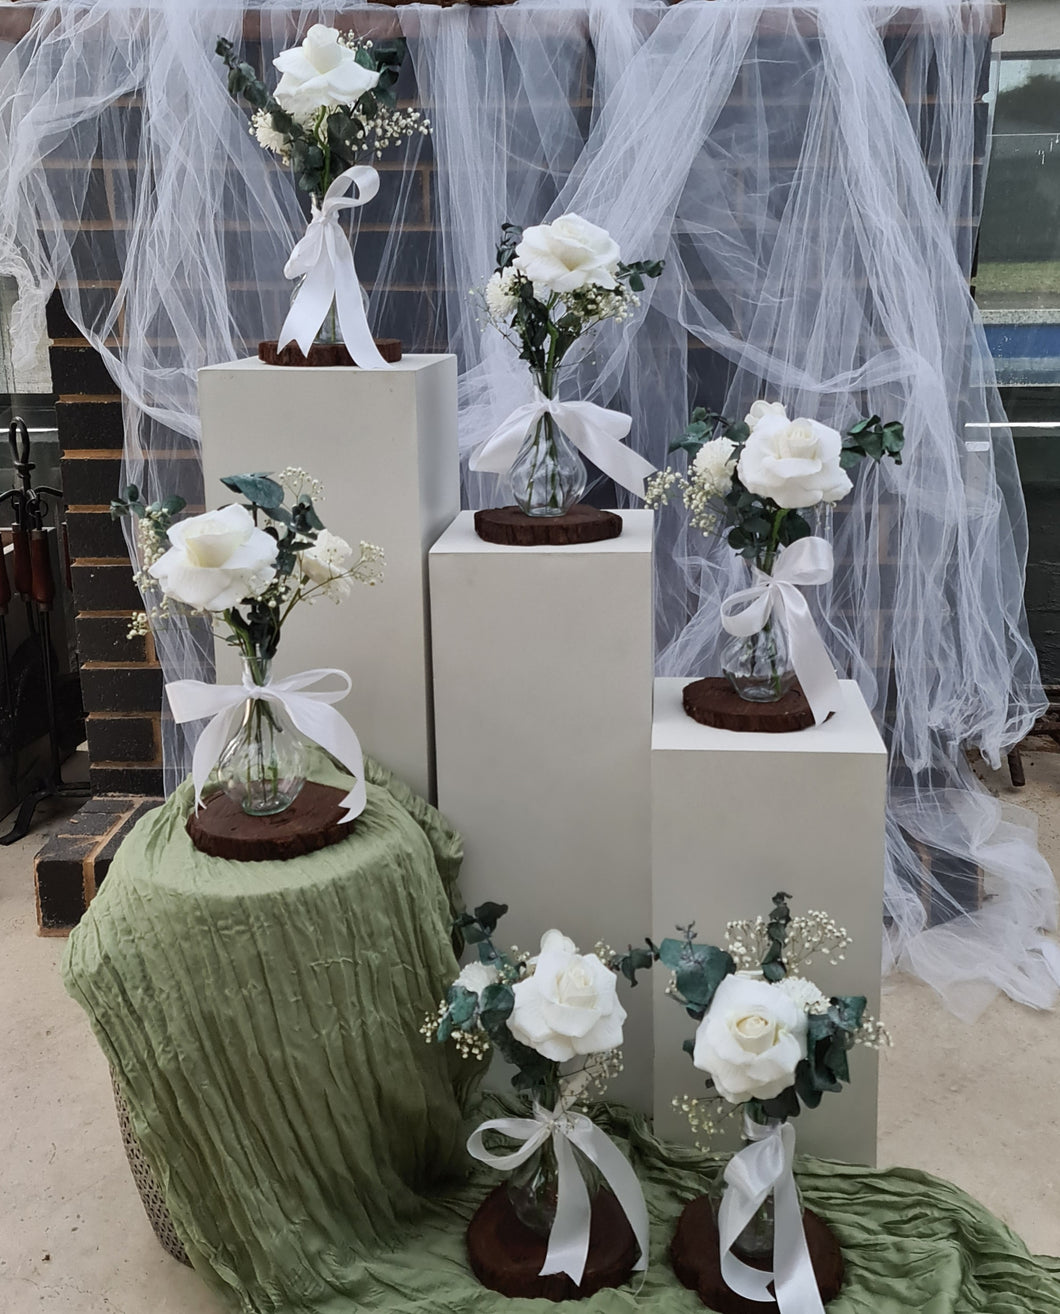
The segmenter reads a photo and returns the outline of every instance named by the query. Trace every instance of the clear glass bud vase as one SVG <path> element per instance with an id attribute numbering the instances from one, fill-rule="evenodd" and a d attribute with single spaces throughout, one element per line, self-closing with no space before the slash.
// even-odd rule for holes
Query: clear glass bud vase
<path id="1" fill-rule="evenodd" d="M 554 517 L 562 515 L 579 502 L 585 491 L 587 480 L 587 471 L 578 451 L 562 433 L 553 416 L 546 414 L 541 417 L 527 436 L 515 459 L 507 477 L 512 499 L 517 507 L 528 516 Z M 554 376 L 535 374 L 535 381 L 540 391 L 550 399 L 554 394 Z"/>
<path id="2" fill-rule="evenodd" d="M 308 744 L 279 704 L 261 699 L 247 698 L 239 730 L 223 751 L 217 766 L 218 780 L 225 794 L 251 816 L 269 816 L 282 812 L 295 801 L 305 782 L 308 758 Z M 243 660 L 244 680 L 261 685 L 268 684 L 271 664 L 267 659 Z"/>
<path id="3" fill-rule="evenodd" d="M 507 1194 L 514 1213 L 521 1223 L 537 1235 L 548 1236 L 555 1218 L 558 1194 L 558 1166 L 551 1138 L 542 1143 L 525 1162 L 513 1170 L 506 1183 Z"/>
<path id="4" fill-rule="evenodd" d="M 791 666 L 785 627 L 773 616 L 758 633 L 745 637 L 731 636 L 722 649 L 722 669 L 735 691 L 745 700 L 755 702 L 769 702 L 779 700 L 794 686 L 795 676 Z"/>
<path id="5" fill-rule="evenodd" d="M 775 1232 L 775 1198 L 771 1191 L 732 1244 L 732 1251 L 736 1257 L 753 1266 L 771 1268 L 773 1263 Z M 719 1173 L 709 1193 L 716 1218 L 727 1186 L 723 1174 Z M 796 1184 L 796 1192 L 801 1203 L 801 1195 Z M 776 1120 L 770 1120 L 769 1125 L 777 1125 Z"/>

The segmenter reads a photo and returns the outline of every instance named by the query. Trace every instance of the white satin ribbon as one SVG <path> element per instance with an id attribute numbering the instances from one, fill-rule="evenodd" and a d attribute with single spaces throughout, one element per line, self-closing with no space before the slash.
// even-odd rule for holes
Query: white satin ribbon
<path id="1" fill-rule="evenodd" d="M 193 680 L 170 681 L 165 688 L 174 719 L 178 724 L 212 717 L 200 735 L 194 750 L 192 768 L 196 809 L 202 804 L 202 790 L 208 776 L 238 728 L 246 700 L 257 699 L 283 706 L 297 729 L 332 755 L 356 778 L 356 783 L 339 804 L 349 810 L 340 822 L 351 822 L 365 809 L 366 797 L 363 757 L 358 738 L 347 720 L 331 706 L 349 694 L 353 682 L 345 672 L 334 668 L 317 668 L 259 686 L 245 675 L 241 685 L 219 685 Z M 346 683 L 342 690 L 309 690 L 310 686 L 329 676 L 336 676 Z"/>
<path id="2" fill-rule="evenodd" d="M 350 241 L 340 227 L 340 212 L 366 205 L 378 192 L 380 180 L 376 170 L 368 166 L 354 166 L 335 177 L 318 208 L 314 200 L 312 217 L 306 232 L 294 248 L 283 270 L 288 280 L 305 276 L 284 322 L 277 345 L 280 350 L 294 340 L 306 356 L 334 300 L 336 306 L 340 334 L 356 364 L 364 368 L 390 369 L 376 347 L 368 325 Z M 356 190 L 353 198 L 346 195 L 351 186 Z"/>
<path id="3" fill-rule="evenodd" d="M 469 463 L 471 470 L 504 474 L 510 469 L 527 435 L 540 418 L 547 414 L 551 415 L 564 435 L 605 474 L 632 493 L 643 498 L 645 478 L 655 472 L 654 465 L 621 443 L 630 431 L 632 420 L 629 415 L 584 401 L 561 401 L 548 398 L 535 386 L 533 401 L 513 411 L 476 450 Z"/>
<path id="4" fill-rule="evenodd" d="M 830 657 L 821 638 L 799 586 L 823 584 L 832 578 L 834 565 L 831 546 L 825 539 L 807 536 L 782 549 L 777 556 L 772 576 L 753 566 L 753 585 L 728 596 L 721 604 L 721 624 L 728 633 L 738 637 L 748 637 L 761 631 L 775 612 L 779 624 L 786 625 L 792 667 L 817 723 L 822 724 L 830 713 L 841 711 L 842 693 Z"/>
<path id="5" fill-rule="evenodd" d="M 523 1163 L 551 1137 L 558 1165 L 557 1206 L 541 1276 L 565 1272 L 576 1285 L 580 1285 L 588 1257 L 592 1204 L 572 1147 L 576 1146 L 599 1170 L 613 1192 L 632 1229 L 639 1248 L 635 1270 L 645 1270 L 648 1265 L 648 1217 L 642 1189 L 630 1165 L 612 1141 L 586 1117 L 561 1105 L 554 1111 L 546 1110 L 535 1101 L 532 1118 L 503 1118 L 485 1122 L 473 1132 L 466 1145 L 471 1156 L 497 1170 L 512 1170 Z M 484 1148 L 483 1133 L 493 1130 L 522 1143 L 520 1148 L 506 1155 L 493 1155 Z"/>
<path id="6" fill-rule="evenodd" d="M 787 1122 L 765 1126 L 752 1122 L 745 1114 L 744 1130 L 751 1143 L 732 1157 L 725 1170 L 726 1189 L 721 1201 L 718 1217 L 722 1278 L 730 1289 L 742 1297 L 757 1302 L 773 1302 L 769 1286 L 774 1283 L 775 1300 L 781 1314 L 825 1314 L 810 1259 L 792 1168 L 796 1130 Z M 731 1252 L 732 1245 L 771 1192 L 774 1197 L 774 1270 L 766 1272 L 749 1266 Z"/>

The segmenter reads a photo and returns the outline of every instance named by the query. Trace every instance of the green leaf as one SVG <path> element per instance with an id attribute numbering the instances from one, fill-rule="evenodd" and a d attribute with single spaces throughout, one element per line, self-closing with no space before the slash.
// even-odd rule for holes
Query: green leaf
<path id="1" fill-rule="evenodd" d="M 492 902 L 486 902 L 474 909 L 474 916 L 484 932 L 491 936 L 499 921 L 508 911 L 508 905 Z"/>
<path id="2" fill-rule="evenodd" d="M 174 494 L 166 498 L 161 504 L 161 511 L 166 515 L 171 517 L 177 515 L 185 508 L 187 504 L 184 498 Z"/>
<path id="3" fill-rule="evenodd" d="M 508 984 L 495 983 L 486 987 L 481 994 L 479 1004 L 479 1015 L 484 1029 L 491 1035 L 496 1029 L 505 1024 L 514 1007 L 514 992 Z"/>
<path id="4" fill-rule="evenodd" d="M 788 1087 L 777 1096 L 767 1100 L 761 1100 L 755 1101 L 760 1107 L 763 1114 L 768 1118 L 779 1119 L 783 1120 L 792 1117 L 798 1116 L 800 1109 L 799 1101 L 795 1085 Z"/>
<path id="5" fill-rule="evenodd" d="M 473 1019 L 478 1008 L 478 996 L 461 985 L 455 984 L 449 988 L 447 996 L 448 1014 L 452 1019 L 454 1026 L 462 1029 L 469 1022 Z"/>
<path id="6" fill-rule="evenodd" d="M 690 1014 L 701 1016 L 709 1007 L 718 986 L 725 977 L 735 971 L 735 962 L 727 952 L 715 946 L 693 944 L 690 940 L 665 939 L 659 947 L 660 960 L 675 972 L 677 991 L 689 1007 Z"/>
<path id="7" fill-rule="evenodd" d="M 226 476 L 220 480 L 224 486 L 246 498 L 249 502 L 265 511 L 269 511 L 281 505 L 284 499 L 284 489 L 266 473 L 248 473 Z"/>
<path id="8" fill-rule="evenodd" d="M 683 1040 L 682 1044 L 682 1048 L 684 1052 L 691 1056 L 694 1054 L 695 1046 L 695 1039 L 690 1037 Z"/>
<path id="9" fill-rule="evenodd" d="M 628 979 L 632 987 L 637 986 L 636 971 L 651 969 L 654 962 L 654 955 L 648 950 L 631 947 L 628 952 L 619 959 L 618 965 L 622 975 Z"/>

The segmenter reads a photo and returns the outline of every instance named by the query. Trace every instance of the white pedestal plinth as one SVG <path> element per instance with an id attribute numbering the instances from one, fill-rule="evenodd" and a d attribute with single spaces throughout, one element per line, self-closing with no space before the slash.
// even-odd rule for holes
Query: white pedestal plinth
<path id="1" fill-rule="evenodd" d="M 378 588 L 359 587 L 339 606 L 323 600 L 297 610 L 285 628 L 275 667 L 277 676 L 320 666 L 335 666 L 351 674 L 354 690 L 339 708 L 356 730 L 366 752 L 376 756 L 421 795 L 434 798 L 429 621 L 426 560 L 428 548 L 459 511 L 459 471 L 456 420 L 456 361 L 453 355 L 407 356 L 390 370 L 275 367 L 250 359 L 202 369 L 199 384 L 207 505 L 218 505 L 225 496 L 219 477 L 246 471 L 276 471 L 290 465 L 303 467 L 326 485 L 321 515 L 328 528 L 355 544 L 362 539 L 380 545 L 386 553 L 385 581 Z M 218 670 L 225 679 L 235 674 L 230 651 L 218 645 Z"/>
<path id="2" fill-rule="evenodd" d="M 460 886 L 469 908 L 489 898 L 511 906 L 498 932 L 499 943 L 536 951 L 542 932 L 556 925 L 588 952 L 600 938 L 617 948 L 648 930 L 650 914 L 650 761 L 652 654 L 652 513 L 623 510 L 624 532 L 615 540 L 578 546 L 526 548 L 492 545 L 475 536 L 472 512 L 463 512 L 430 552 L 439 806 L 465 837 L 466 853 Z M 626 1070 L 612 1085 L 609 1093 L 647 1112 L 651 1099 L 651 985 L 631 990 L 620 982 L 620 997 L 628 1011 Z"/>
<path id="3" fill-rule="evenodd" d="M 808 974 L 828 994 L 866 994 L 869 1011 L 878 1017 L 880 995 L 886 750 L 856 684 L 843 681 L 843 709 L 822 726 L 785 734 L 739 733 L 702 726 L 685 715 L 680 698 L 687 679 L 656 679 L 652 751 L 653 940 L 675 935 L 675 926 L 695 921 L 699 942 L 722 944 L 727 921 L 768 914 L 774 892 L 789 892 L 793 914 L 815 909 L 827 911 L 854 939 L 837 967 L 815 959 Z M 876 1163 L 877 1054 L 861 1046 L 850 1054 L 851 1082 L 841 1093 L 826 1093 L 818 1110 L 801 1112 L 796 1122 L 799 1151 L 859 1163 Z M 658 964 L 653 968 L 655 1011 L 655 1130 L 660 1136 L 690 1140 L 687 1120 L 670 1105 L 675 1094 L 702 1095 L 704 1081 L 680 1046 L 696 1025 L 664 990 L 669 973 Z"/>

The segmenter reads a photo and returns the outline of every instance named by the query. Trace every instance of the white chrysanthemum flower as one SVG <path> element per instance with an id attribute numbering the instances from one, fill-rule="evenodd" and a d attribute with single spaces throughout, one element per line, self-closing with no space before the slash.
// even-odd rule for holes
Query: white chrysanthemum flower
<path id="1" fill-rule="evenodd" d="M 784 992 L 798 1008 L 809 1014 L 822 1014 L 828 1011 L 829 1005 L 828 997 L 811 981 L 795 976 L 787 976 L 776 983 L 776 987 Z"/>
<path id="2" fill-rule="evenodd" d="M 735 445 L 729 438 L 722 436 L 702 445 L 694 459 L 692 469 L 693 476 L 706 495 L 725 496 L 731 491 L 733 474 L 736 468 Z"/>
<path id="3" fill-rule="evenodd" d="M 472 993 L 480 995 L 488 986 L 499 982 L 499 972 L 495 966 L 476 961 L 468 964 L 462 969 L 456 980 L 455 984 L 461 986 Z"/>
<path id="4" fill-rule="evenodd" d="M 251 118 L 251 129 L 256 139 L 262 147 L 286 160 L 289 150 L 289 142 L 287 136 L 273 127 L 271 121 L 271 117 L 265 110 L 259 110 Z"/>
<path id="5" fill-rule="evenodd" d="M 517 278 L 515 271 L 510 268 L 495 272 L 487 282 L 484 294 L 488 313 L 493 320 L 505 320 L 516 310 L 517 298 L 514 291 Z"/>

